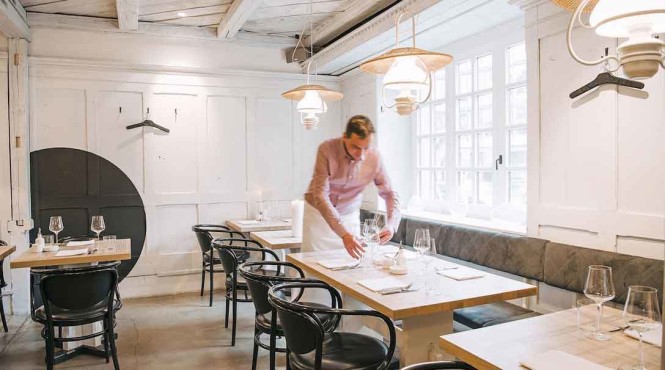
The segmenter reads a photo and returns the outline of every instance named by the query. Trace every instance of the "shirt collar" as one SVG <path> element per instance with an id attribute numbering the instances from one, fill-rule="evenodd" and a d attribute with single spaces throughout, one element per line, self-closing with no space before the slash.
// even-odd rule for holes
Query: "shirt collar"
<path id="1" fill-rule="evenodd" d="M 349 153 L 345 145 L 343 140 L 340 137 L 340 141 L 342 152 L 344 153 L 344 157 L 348 160 L 352 162 L 356 160 L 349 154 Z M 366 156 L 366 152 L 364 152 L 358 161 L 360 162 L 365 160 Z"/>

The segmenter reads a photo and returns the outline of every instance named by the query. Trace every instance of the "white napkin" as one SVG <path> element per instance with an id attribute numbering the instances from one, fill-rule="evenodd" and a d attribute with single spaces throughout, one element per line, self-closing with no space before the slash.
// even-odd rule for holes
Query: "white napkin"
<path id="1" fill-rule="evenodd" d="M 532 370 L 559 370 L 563 369 L 578 370 L 610 370 L 609 368 L 570 354 L 561 351 L 551 350 L 550 351 L 540 354 L 532 356 L 527 359 L 519 362 L 521 365 Z"/>
<path id="2" fill-rule="evenodd" d="M 252 225 L 259 224 L 259 221 L 253 220 L 241 220 L 236 222 L 239 224 L 244 225 Z"/>
<path id="3" fill-rule="evenodd" d="M 404 289 L 410 286 L 410 282 L 401 280 L 391 277 L 386 277 L 382 278 L 367 279 L 358 281 L 358 284 L 372 291 L 376 292 L 380 292 L 398 289 Z"/>
<path id="4" fill-rule="evenodd" d="M 86 240 L 84 241 L 71 241 L 66 244 L 66 246 L 78 246 L 93 245 L 95 241 L 91 240 Z"/>
<path id="5" fill-rule="evenodd" d="M 342 258 L 338 259 L 322 260 L 317 261 L 318 264 L 328 269 L 336 269 L 354 266 L 358 263 L 358 260 L 350 258 Z"/>
<path id="6" fill-rule="evenodd" d="M 444 276 L 458 281 L 474 279 L 484 277 L 486 274 L 480 271 L 468 268 L 460 268 L 456 269 L 446 270 L 441 270 L 437 271 L 437 273 Z"/>
<path id="7" fill-rule="evenodd" d="M 76 249 L 74 250 L 63 250 L 56 253 L 57 258 L 58 257 L 63 257 L 70 256 L 83 255 L 88 254 L 88 250 L 86 249 Z"/>
<path id="8" fill-rule="evenodd" d="M 662 347 L 662 325 L 656 329 L 647 331 L 643 335 L 643 341 L 650 344 L 654 345 L 658 347 Z M 623 333 L 631 337 L 639 340 L 639 336 L 638 332 L 632 329 L 627 329 Z"/>

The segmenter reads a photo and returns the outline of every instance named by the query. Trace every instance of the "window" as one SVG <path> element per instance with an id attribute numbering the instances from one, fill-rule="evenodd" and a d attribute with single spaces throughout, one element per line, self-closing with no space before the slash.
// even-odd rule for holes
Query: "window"
<path id="1" fill-rule="evenodd" d="M 526 54 L 524 42 L 516 45 L 501 45 L 488 48 L 489 52 L 473 55 L 459 61 L 436 73 L 433 79 L 432 99 L 420 108 L 416 117 L 416 168 L 417 174 L 416 194 L 423 200 L 441 200 L 453 207 L 457 205 L 486 207 L 490 212 L 492 208 L 508 205 L 524 206 L 526 202 L 527 166 L 527 135 Z"/>

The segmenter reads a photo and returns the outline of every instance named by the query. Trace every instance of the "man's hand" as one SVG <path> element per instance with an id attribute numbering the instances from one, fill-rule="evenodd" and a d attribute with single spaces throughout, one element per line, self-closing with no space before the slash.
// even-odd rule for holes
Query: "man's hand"
<path id="1" fill-rule="evenodd" d="M 394 233 L 392 229 L 388 228 L 384 228 L 386 229 L 381 230 L 379 234 L 380 240 L 380 244 L 385 244 L 392 239 Z"/>
<path id="2" fill-rule="evenodd" d="M 342 238 L 345 248 L 351 257 L 358 259 L 364 254 L 364 249 L 361 244 L 357 241 L 353 235 L 347 232 Z"/>

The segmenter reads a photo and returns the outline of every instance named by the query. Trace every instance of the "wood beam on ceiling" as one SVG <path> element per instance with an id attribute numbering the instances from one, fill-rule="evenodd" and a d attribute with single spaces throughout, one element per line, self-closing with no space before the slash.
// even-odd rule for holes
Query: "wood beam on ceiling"
<path id="1" fill-rule="evenodd" d="M 396 1 L 394 0 L 378 0 L 374 1 L 356 1 L 346 10 L 325 21 L 313 30 L 314 39 L 314 43 L 320 45 L 329 41 L 348 30 L 368 17 L 385 8 Z M 312 41 L 311 35 L 308 35 L 304 40 L 304 44 L 308 47 Z"/>
<path id="2" fill-rule="evenodd" d="M 252 14 L 261 4 L 263 0 L 234 0 L 228 12 L 224 16 L 217 28 L 217 38 L 233 39 L 238 33 L 244 24 Z"/>
<path id="3" fill-rule="evenodd" d="M 138 30 L 139 26 L 139 0 L 116 0 L 117 17 L 118 23 L 118 27 L 123 30 L 127 30 L 134 31 Z"/>
<path id="4" fill-rule="evenodd" d="M 133 31 L 120 29 L 114 19 L 108 19 L 91 17 L 36 13 L 28 13 L 27 22 L 30 27 L 37 28 L 65 29 L 107 33 L 128 33 L 175 38 L 184 38 L 206 40 L 218 40 L 215 28 L 207 27 L 201 27 L 181 26 L 147 22 L 139 22 L 138 31 Z M 245 33 L 240 31 L 232 41 L 240 42 L 244 45 L 254 46 L 284 48 L 295 46 L 296 40 L 292 38 Z"/>
<path id="5" fill-rule="evenodd" d="M 30 41 L 31 36 L 29 27 L 27 23 L 27 14 L 21 4 L 18 0 L 5 0 L 0 2 L 0 30 L 6 37 L 15 38 L 22 38 Z"/>

